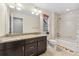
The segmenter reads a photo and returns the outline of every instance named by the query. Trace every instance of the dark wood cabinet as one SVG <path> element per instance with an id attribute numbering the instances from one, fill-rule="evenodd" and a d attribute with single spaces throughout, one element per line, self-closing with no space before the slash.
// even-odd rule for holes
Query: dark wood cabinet
<path id="1" fill-rule="evenodd" d="M 9 42 L 1 44 L 0 45 L 0 56 L 36 56 L 41 54 L 45 52 L 46 50 L 47 44 L 47 40 L 46 36 L 42 36 L 42 37 L 33 38 L 20 40 L 20 41 Z"/>
<path id="2" fill-rule="evenodd" d="M 38 55 L 40 55 L 40 54 L 45 52 L 47 48 L 47 42 L 46 37 L 40 37 L 38 41 Z"/>
<path id="3" fill-rule="evenodd" d="M 47 48 L 47 37 L 45 36 L 41 37 L 39 37 L 31 39 L 30 39 L 27 41 L 26 39 L 25 44 L 25 56 L 29 56 L 27 55 L 31 56 L 34 56 L 39 55 L 45 52 Z"/>

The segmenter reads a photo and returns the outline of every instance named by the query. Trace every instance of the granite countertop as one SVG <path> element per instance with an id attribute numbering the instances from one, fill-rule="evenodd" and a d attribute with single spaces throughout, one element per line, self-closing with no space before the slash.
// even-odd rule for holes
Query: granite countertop
<path id="1" fill-rule="evenodd" d="M 15 36 L 11 36 L 7 37 L 6 36 L 2 37 L 0 37 L 0 43 L 12 42 L 13 41 L 21 40 L 33 38 L 44 36 L 46 36 L 46 34 L 32 34 L 28 35 L 21 35 L 17 36 L 19 35 Z"/>

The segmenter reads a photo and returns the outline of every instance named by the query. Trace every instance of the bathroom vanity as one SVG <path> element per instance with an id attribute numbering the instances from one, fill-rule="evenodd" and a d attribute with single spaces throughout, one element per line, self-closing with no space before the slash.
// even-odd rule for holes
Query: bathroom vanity
<path id="1" fill-rule="evenodd" d="M 0 56 L 36 56 L 41 54 L 45 52 L 47 48 L 47 39 L 46 35 L 22 35 L 20 36 L 6 37 L 4 37 L 0 38 Z"/>

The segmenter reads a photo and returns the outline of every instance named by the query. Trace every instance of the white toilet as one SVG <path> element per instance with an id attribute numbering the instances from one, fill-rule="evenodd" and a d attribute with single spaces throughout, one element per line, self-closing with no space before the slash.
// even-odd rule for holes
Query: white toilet
<path id="1" fill-rule="evenodd" d="M 47 40 L 47 44 L 51 45 L 56 51 L 57 44 L 57 41 L 52 39 L 48 39 L 50 40 Z"/>

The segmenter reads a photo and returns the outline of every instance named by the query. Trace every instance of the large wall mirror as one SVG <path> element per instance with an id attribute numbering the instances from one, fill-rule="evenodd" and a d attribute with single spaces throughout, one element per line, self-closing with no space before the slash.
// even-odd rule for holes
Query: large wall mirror
<path id="1" fill-rule="evenodd" d="M 30 4 L 19 4 L 15 3 L 17 4 L 13 3 L 15 4 L 8 4 L 10 3 L 6 4 L 8 10 L 9 18 L 9 34 L 14 35 L 15 34 L 19 34 L 32 33 L 40 33 L 40 14 L 38 13 L 33 14 L 34 11 L 31 10 L 34 9 L 34 6 Z M 29 7 L 28 8 L 28 6 L 29 6 Z M 39 11 L 39 10 L 38 9 L 38 11 Z M 41 12 L 41 11 L 40 10 L 40 12 Z"/>

